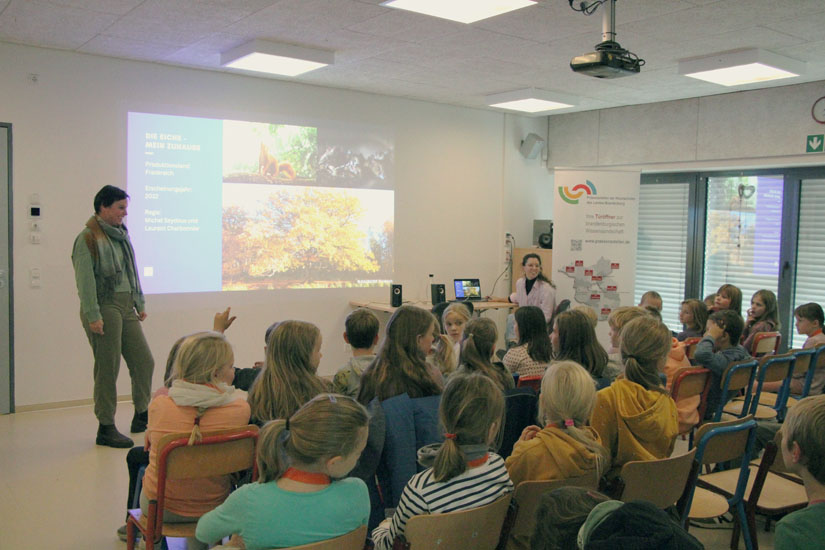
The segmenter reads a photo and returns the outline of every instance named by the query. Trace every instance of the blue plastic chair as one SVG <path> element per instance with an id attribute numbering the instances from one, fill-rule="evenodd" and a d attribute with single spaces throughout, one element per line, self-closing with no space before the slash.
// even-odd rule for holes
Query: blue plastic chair
<path id="1" fill-rule="evenodd" d="M 743 407 L 743 413 L 738 415 L 740 418 L 746 416 L 750 406 L 751 391 L 756 374 L 758 363 L 756 359 L 751 359 L 732 363 L 725 372 L 721 384 L 721 396 L 712 420 L 714 422 L 720 422 L 723 411 L 727 401 L 728 394 L 732 391 L 737 391 L 741 390 L 745 392 L 745 403 Z"/>
<path id="2" fill-rule="evenodd" d="M 795 353 L 798 355 L 805 353 L 811 353 L 810 361 L 802 392 L 799 396 L 794 396 L 789 393 L 789 397 L 796 400 L 801 400 L 809 395 L 814 375 L 821 362 L 825 362 L 825 344 L 822 344 L 814 348 L 810 348 L 801 350 Z M 788 393 L 790 390 L 788 387 Z"/>
<path id="3" fill-rule="evenodd" d="M 756 436 L 756 422 L 750 414 L 744 418 L 725 422 L 704 424 L 697 432 L 696 437 L 698 441 L 695 460 L 701 465 L 717 464 L 720 468 L 734 460 L 741 460 L 740 470 L 734 494 L 729 498 L 712 491 L 712 485 L 703 484 L 703 476 L 698 477 L 697 486 L 687 496 L 685 509 L 687 512 L 682 526 L 687 527 L 687 518 L 709 517 L 693 507 L 698 490 L 703 492 L 700 502 L 710 499 L 727 502 L 727 511 L 731 511 L 739 524 L 747 550 L 752 550 L 754 533 L 750 530 L 745 507 L 745 494 L 750 470 L 749 466 Z"/>
<path id="4" fill-rule="evenodd" d="M 740 417 L 749 414 L 754 415 L 757 420 L 770 420 L 779 417 L 780 412 L 784 409 L 789 393 L 781 388 L 773 405 L 767 406 L 759 404 L 763 386 L 765 382 L 783 382 L 783 387 L 789 384 L 793 374 L 794 358 L 794 353 L 784 353 L 786 354 L 765 356 L 759 359 L 759 368 L 757 373 L 755 390 L 751 393 L 746 394 L 743 398 L 737 398 L 724 407 L 724 412 Z"/>

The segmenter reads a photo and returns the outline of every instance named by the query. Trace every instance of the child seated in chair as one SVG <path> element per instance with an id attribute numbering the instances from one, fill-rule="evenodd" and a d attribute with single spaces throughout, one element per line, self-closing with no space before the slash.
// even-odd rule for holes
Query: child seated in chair
<path id="1" fill-rule="evenodd" d="M 781 430 L 782 438 L 780 446 L 784 463 L 789 470 L 802 478 L 809 501 L 808 507 L 785 516 L 776 526 L 775 550 L 794 550 L 804 548 L 820 548 L 825 537 L 825 437 L 825 394 L 803 399 L 789 411 Z"/>
<path id="2" fill-rule="evenodd" d="M 671 455 L 678 432 L 677 410 L 674 402 L 664 387 L 660 374 L 671 346 L 671 334 L 668 328 L 649 315 L 645 315 L 629 322 L 623 327 L 619 337 L 621 355 L 625 366 L 625 376 L 597 393 L 595 406 L 591 416 L 591 424 L 600 437 L 602 443 L 611 453 L 612 468 L 606 477 L 610 480 L 616 477 L 624 464 L 631 461 L 661 459 Z"/>
<path id="3" fill-rule="evenodd" d="M 794 313 L 798 334 L 806 334 L 807 338 L 803 345 L 803 349 L 813 348 L 825 343 L 825 334 L 823 334 L 823 325 L 825 325 L 825 315 L 821 306 L 816 303 L 806 303 L 796 308 Z M 808 367 L 815 370 L 808 394 L 812 396 L 822 394 L 825 387 L 825 366 L 818 367 L 812 364 Z M 802 395 L 807 372 L 794 374 L 790 384 L 790 391 L 792 395 Z M 767 382 L 763 384 L 763 391 L 778 392 L 783 382 L 778 381 L 774 382 Z"/>
<path id="4" fill-rule="evenodd" d="M 511 478 L 516 487 L 521 481 L 559 480 L 583 476 L 594 471 L 596 480 L 609 469 L 610 453 L 601 443 L 598 433 L 588 425 L 596 398 L 596 390 L 590 374 L 580 365 L 572 361 L 561 361 L 551 365 L 543 376 L 539 404 L 539 416 L 544 424 L 543 428 L 535 425 L 526 427 L 505 463 Z"/>
<path id="5" fill-rule="evenodd" d="M 731 396 L 722 396 L 720 387 L 722 378 L 729 364 L 751 358 L 749 354 L 739 343 L 744 324 L 742 317 L 735 311 L 728 309 L 722 309 L 710 315 L 703 339 L 697 344 L 694 356 L 695 365 L 710 369 L 712 377 L 707 399 L 705 419 L 711 419 L 719 406 L 721 400 L 728 401 Z"/>
<path id="6" fill-rule="evenodd" d="M 140 501 L 143 514 L 148 513 L 149 501 L 157 499 L 159 466 L 158 445 L 163 435 L 180 432 L 190 433 L 190 444 L 200 439 L 203 432 L 242 427 L 248 425 L 251 409 L 243 398 L 235 394 L 231 385 L 234 376 L 232 348 L 223 335 L 215 332 L 199 332 L 185 338 L 174 357 L 174 379 L 166 395 L 157 395 L 149 404 L 146 437 L 149 449 L 149 464 L 145 473 Z M 166 485 L 164 509 L 164 522 L 171 523 L 192 522 L 224 501 L 231 489 L 228 475 L 214 478 L 169 480 Z M 194 539 L 187 539 L 188 549 L 207 548 Z"/>
<path id="7" fill-rule="evenodd" d="M 195 534 L 200 541 L 212 543 L 235 533 L 232 543 L 242 543 L 247 550 L 257 550 L 303 545 L 338 537 L 366 524 L 369 514 L 369 496 L 364 482 L 356 478 L 345 478 L 355 465 L 367 441 L 367 410 L 353 399 L 342 395 L 319 394 L 287 419 L 269 421 L 261 431 L 258 444 L 257 461 L 260 476 L 258 482 L 247 484 L 233 492 L 221 506 L 201 517 Z"/>
<path id="8" fill-rule="evenodd" d="M 333 392 L 357 398 L 360 387 L 361 374 L 372 362 L 375 358 L 374 349 L 378 342 L 379 320 L 372 312 L 366 309 L 357 309 L 348 315 L 345 322 L 345 331 L 342 338 L 352 348 L 352 357 L 349 362 L 338 370 L 333 379 Z"/>
<path id="9" fill-rule="evenodd" d="M 477 373 L 469 375 L 454 374 L 449 380 L 442 396 L 439 411 L 440 422 L 446 431 L 444 443 L 422 447 L 418 452 L 419 463 L 429 467 L 411 478 L 404 489 L 394 515 L 374 529 L 372 535 L 376 550 L 390 550 L 395 538 L 404 534 L 408 519 L 416 515 L 446 513 L 474 509 L 491 503 L 513 490 L 513 485 L 501 457 L 489 451 L 489 446 L 496 438 L 503 420 L 504 398 L 501 389 L 487 376 Z"/>

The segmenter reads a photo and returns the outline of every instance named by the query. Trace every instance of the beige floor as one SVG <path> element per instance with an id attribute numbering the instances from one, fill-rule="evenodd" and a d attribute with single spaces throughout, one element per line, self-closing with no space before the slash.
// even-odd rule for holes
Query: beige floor
<path id="1" fill-rule="evenodd" d="M 123 522 L 128 479 L 125 463 L 126 450 L 94 446 L 96 423 L 90 406 L 0 416 L 0 528 L 0 549 L 104 549 L 125 550 L 125 544 L 117 539 L 115 531 Z M 730 529 L 706 529 L 692 528 L 691 532 L 705 544 L 707 549 L 729 549 Z M 133 411 L 130 403 L 121 403 L 118 408 L 117 425 L 123 430 L 127 430 Z M 773 550 L 773 533 L 765 533 L 761 522 L 758 535 L 760 550 Z M 137 444 L 142 444 L 143 436 L 134 437 Z M 679 441 L 677 453 L 681 446 L 687 444 Z"/>

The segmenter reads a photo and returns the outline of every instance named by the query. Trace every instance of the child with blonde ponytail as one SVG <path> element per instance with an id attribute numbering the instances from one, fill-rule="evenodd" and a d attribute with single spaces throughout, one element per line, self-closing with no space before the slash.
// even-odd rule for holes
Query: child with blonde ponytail
<path id="1" fill-rule="evenodd" d="M 632 320 L 623 327 L 619 336 L 621 355 L 625 369 L 625 378 L 617 380 L 610 386 L 597 393 L 595 406 L 591 419 L 592 426 L 599 434 L 603 443 L 611 452 L 613 469 L 610 474 L 616 473 L 626 462 L 666 458 L 672 453 L 678 430 L 676 405 L 663 386 L 660 373 L 664 366 L 671 347 L 671 333 L 665 325 L 650 316 L 643 316 Z"/>
<path id="2" fill-rule="evenodd" d="M 235 395 L 231 385 L 234 375 L 234 358 L 231 346 L 222 334 L 215 332 L 200 332 L 186 337 L 178 348 L 173 365 L 174 378 L 167 394 L 157 395 L 150 403 L 146 436 L 149 452 L 149 464 L 144 475 L 141 505 L 144 515 L 148 509 L 148 501 L 157 498 L 158 460 L 158 443 L 165 434 L 190 432 L 189 445 L 200 440 L 202 432 L 241 427 L 248 424 L 251 410 L 243 397 Z M 191 522 L 222 503 L 230 492 L 230 481 L 227 475 L 213 478 L 167 481 L 164 515 L 164 522 L 170 523 Z M 187 539 L 188 548 L 207 548 L 193 539 Z"/>
<path id="3" fill-rule="evenodd" d="M 598 433 L 588 425 L 596 399 L 596 392 L 592 377 L 582 366 L 572 361 L 561 361 L 550 365 L 542 380 L 539 407 L 539 417 L 546 427 L 532 426 L 525 428 L 511 455 L 505 462 L 512 481 L 517 486 L 521 481 L 558 480 L 581 476 L 595 470 L 597 479 L 609 469 L 610 453 L 602 444 Z"/>
<path id="4" fill-rule="evenodd" d="M 228 535 L 238 535 L 247 550 L 255 550 L 297 546 L 334 538 L 347 533 L 367 523 L 370 506 L 366 485 L 358 478 L 345 478 L 356 463 L 366 443 L 368 431 L 368 416 L 365 408 L 350 397 L 334 394 L 319 394 L 287 419 L 268 422 L 260 432 L 257 461 L 259 476 L 258 482 L 245 485 L 231 494 L 222 505 L 202 517 L 198 523 L 196 535 L 199 540 L 213 543 Z"/>
<path id="5" fill-rule="evenodd" d="M 456 374 L 450 378 L 442 395 L 439 411 L 440 423 L 445 431 L 443 443 L 424 447 L 418 451 L 419 464 L 430 467 L 412 477 L 404 489 L 393 517 L 383 522 L 371 533 L 376 550 L 390 550 L 397 535 L 403 535 L 408 518 L 416 515 L 442 513 L 472 509 L 491 503 L 512 490 L 513 486 L 501 457 L 488 451 L 496 437 L 503 420 L 504 400 L 502 390 L 489 378 L 481 374 L 462 375 Z"/>

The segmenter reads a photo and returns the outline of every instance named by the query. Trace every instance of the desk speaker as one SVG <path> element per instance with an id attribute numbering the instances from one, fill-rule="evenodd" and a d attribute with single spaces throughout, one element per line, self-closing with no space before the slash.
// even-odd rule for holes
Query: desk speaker
<path id="1" fill-rule="evenodd" d="M 446 301 L 446 293 L 444 284 L 431 284 L 431 302 L 433 306 L 442 303 Z"/>
<path id="2" fill-rule="evenodd" d="M 402 304 L 402 285 L 398 284 L 391 284 L 391 307 L 400 307 Z"/>

